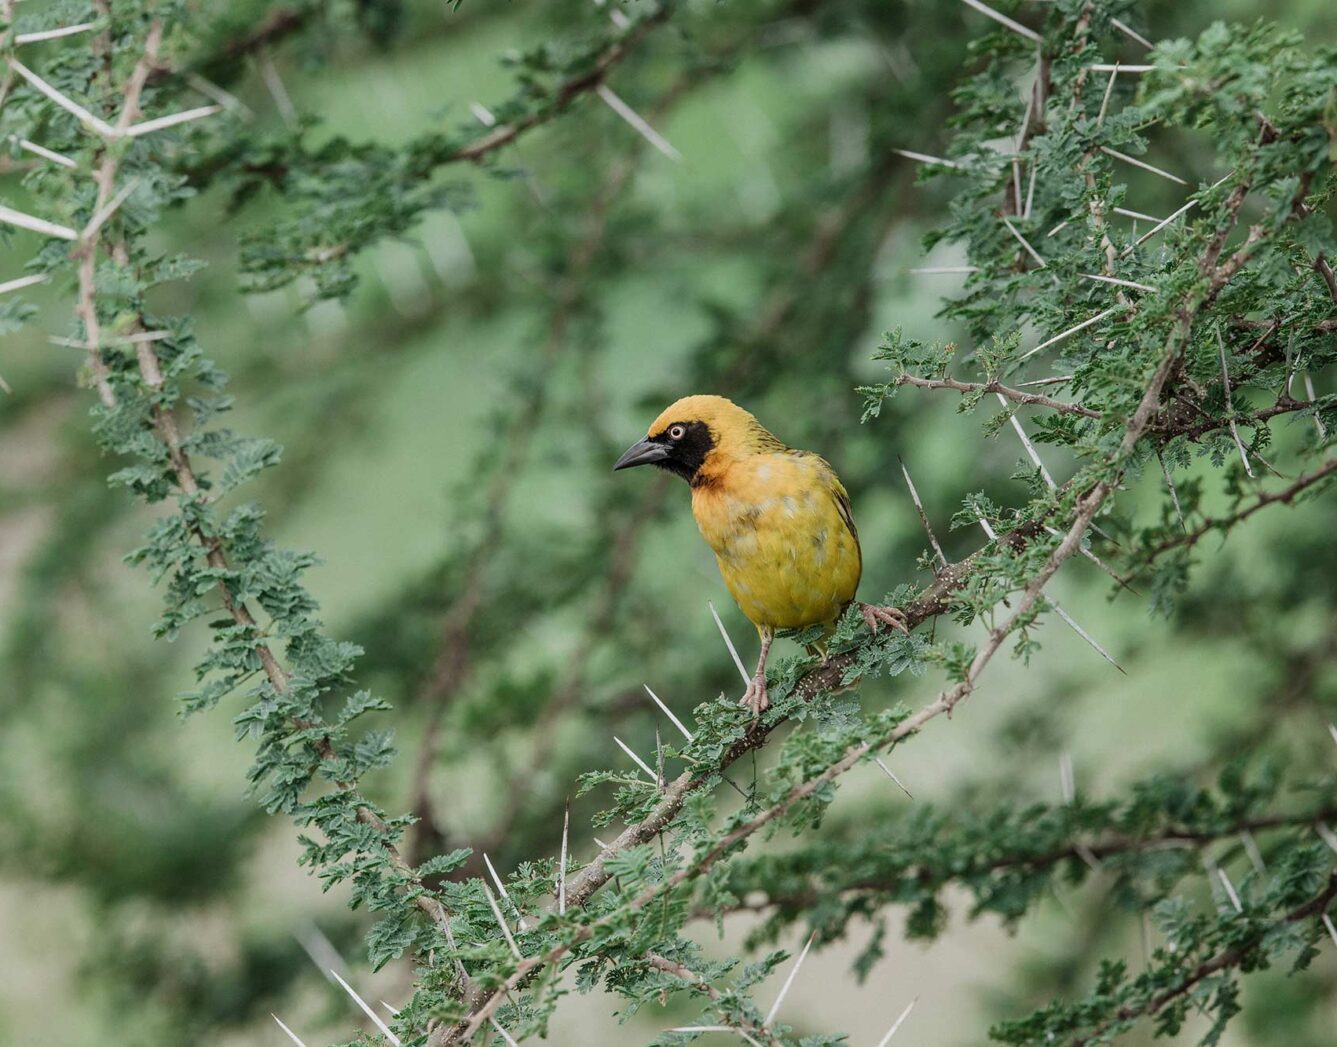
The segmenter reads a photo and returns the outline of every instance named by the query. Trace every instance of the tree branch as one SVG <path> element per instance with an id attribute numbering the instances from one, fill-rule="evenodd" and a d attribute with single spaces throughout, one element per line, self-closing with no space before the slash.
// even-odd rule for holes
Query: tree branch
<path id="1" fill-rule="evenodd" d="M 1141 1004 L 1124 1006 L 1117 1011 L 1112 1019 L 1100 1025 L 1091 1035 L 1072 1040 L 1073 1047 L 1083 1047 L 1087 1044 L 1103 1041 L 1104 1035 L 1115 1026 L 1145 1016 L 1153 1015 L 1170 1003 L 1184 996 L 1205 979 L 1222 971 L 1242 965 L 1260 946 L 1269 933 L 1286 924 L 1302 921 L 1323 913 L 1337 896 L 1337 870 L 1329 874 L 1326 886 L 1319 894 L 1291 910 L 1275 922 L 1256 928 L 1245 943 L 1223 951 L 1211 959 L 1203 962 L 1186 975 L 1179 984 L 1158 994 Z"/>
<path id="2" fill-rule="evenodd" d="M 962 382 L 951 378 L 927 379 L 908 374 L 901 374 L 896 377 L 894 385 L 901 386 L 907 385 L 927 389 L 943 389 L 956 391 L 963 394 L 974 393 L 993 393 L 1001 395 L 1019 404 L 1043 406 L 1060 413 L 1074 414 L 1098 420 L 1104 417 L 1102 413 L 1078 404 L 1062 402 L 1040 394 L 1029 393 L 1003 385 L 996 380 L 991 380 L 985 383 Z"/>
<path id="3" fill-rule="evenodd" d="M 1162 542 L 1145 551 L 1141 567 L 1148 566 L 1168 550 L 1184 546 L 1192 547 L 1211 530 L 1228 529 L 1269 505 L 1279 503 L 1289 503 L 1302 492 L 1319 483 L 1337 471 L 1337 459 L 1331 459 L 1317 469 L 1301 476 L 1289 486 L 1279 491 L 1263 494 L 1245 508 L 1224 517 L 1207 519 L 1194 530 Z"/>

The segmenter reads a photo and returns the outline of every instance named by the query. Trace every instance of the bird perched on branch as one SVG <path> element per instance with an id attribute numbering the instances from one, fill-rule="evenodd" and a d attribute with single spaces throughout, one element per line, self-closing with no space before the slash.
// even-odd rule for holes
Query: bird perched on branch
<path id="1" fill-rule="evenodd" d="M 646 437 L 630 447 L 615 463 L 614 471 L 650 463 L 683 477 L 691 485 L 693 514 L 704 539 L 714 552 L 723 580 L 739 607 L 760 633 L 760 654 L 755 672 L 741 701 L 757 715 L 768 706 L 765 665 L 776 630 L 833 624 L 854 599 L 862 568 L 861 549 L 846 490 L 829 464 L 815 453 L 789 448 L 762 426 L 753 415 L 724 397 L 694 394 L 674 402 L 650 425 Z M 876 634 L 880 622 L 908 632 L 905 616 L 899 609 L 859 603 L 869 630 Z"/>

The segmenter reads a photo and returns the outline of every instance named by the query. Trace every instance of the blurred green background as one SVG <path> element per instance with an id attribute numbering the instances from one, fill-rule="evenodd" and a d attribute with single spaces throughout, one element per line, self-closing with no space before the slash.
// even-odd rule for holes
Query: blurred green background
<path id="1" fill-rule="evenodd" d="M 682 158 L 663 156 L 595 97 L 518 143 L 490 170 L 450 166 L 439 177 L 471 205 L 429 216 L 411 238 L 366 252 L 351 300 L 308 307 L 309 287 L 243 296 L 237 269 L 238 240 L 283 210 L 265 193 L 234 210 L 221 187 L 204 192 L 161 225 L 162 246 L 208 259 L 203 273 L 162 290 L 159 310 L 192 313 L 206 348 L 233 377 L 236 428 L 282 441 L 285 461 L 252 490 L 280 544 L 317 551 L 325 563 L 309 577 L 334 633 L 365 645 L 364 681 L 391 701 L 401 759 L 369 786 L 385 808 L 429 815 L 414 844 L 484 847 L 501 870 L 556 848 L 562 804 L 580 771 L 623 763 L 612 734 L 649 755 L 660 720 L 640 691 L 648 683 L 678 711 L 740 686 L 705 606 L 712 599 L 749 660 L 755 643 L 693 527 L 684 488 L 643 472 L 612 476 L 610 462 L 670 400 L 693 391 L 732 394 L 788 443 L 823 452 L 849 485 L 864 542 L 866 600 L 914 577 L 924 537 L 895 460 L 907 462 L 949 556 L 971 551 L 982 536 L 947 525 L 966 492 L 1017 505 L 1021 450 L 1009 428 L 992 438 L 942 394 L 903 395 L 866 426 L 855 386 L 880 376 L 870 356 L 888 327 L 931 340 L 954 336 L 934 314 L 961 276 L 913 276 L 910 267 L 962 264 L 949 250 L 918 246 L 951 198 L 889 149 L 941 150 L 953 83 L 989 23 L 957 2 L 709 3 L 696 1 L 613 74 L 610 86 L 655 125 Z M 296 867 L 294 829 L 260 815 L 243 792 L 249 754 L 219 714 L 181 721 L 173 696 L 188 685 L 198 637 L 152 641 L 157 598 L 143 573 L 121 563 L 154 517 L 111 489 L 87 424 L 92 395 L 75 383 L 80 353 L 44 341 L 69 332 L 66 288 L 39 295 L 44 322 L 0 342 L 0 371 L 14 389 L 0 408 L 0 1043 L 230 1045 L 284 1043 L 272 1010 L 314 1044 L 347 1037 L 360 1018 L 318 969 L 346 961 L 369 1000 L 401 1001 L 411 972 L 397 964 L 370 976 L 361 964 L 364 919 Z M 1222 548 L 1209 539 L 1188 597 L 1168 623 L 1081 560 L 1056 579 L 1055 596 L 1128 670 L 1122 677 L 1072 633 L 1050 624 L 1032 667 L 999 663 L 965 713 L 897 753 L 896 770 L 922 804 L 995 796 L 1056 800 L 1066 754 L 1081 790 L 1099 796 L 1152 769 L 1202 778 L 1239 751 L 1270 752 L 1301 766 L 1337 758 L 1323 725 L 1337 716 L 1331 500 L 1255 518 Z M 862 989 L 848 969 L 863 939 L 816 954 L 786 1003 L 786 1018 L 807 1031 L 849 1030 L 854 1043 L 875 1042 L 907 1003 L 919 999 L 899 1043 L 980 1044 L 991 1019 L 1020 1014 L 1085 979 L 1099 955 L 1141 956 L 1138 931 L 1117 917 L 1097 878 L 1032 915 L 1015 934 L 958 915 L 934 945 L 889 944 Z M 506 53 L 589 36 L 615 9 L 612 3 L 408 3 L 399 32 L 379 39 L 338 19 L 276 47 L 272 61 L 296 110 L 320 118 L 314 134 L 398 144 L 511 93 Z M 1304 979 L 1257 978 L 1228 1044 L 1331 1045 L 1337 1025 L 1337 961 L 1330 950 Z M 1212 20 L 1277 19 L 1318 45 L 1337 45 L 1337 10 L 1329 0 L 1152 0 L 1130 16 L 1153 39 L 1196 34 Z M 599 997 L 569 1000 L 552 1035 L 561 1044 L 641 1043 L 692 1012 L 642 1013 L 621 1027 Z M 824 832 L 899 815 L 912 803 L 873 768 L 850 776 Z M 228 83 L 266 128 L 284 120 L 259 64 L 248 60 Z M 938 690 L 934 678 L 872 683 L 864 701 L 920 703 Z M 1165 181 L 1134 181 L 1138 210 L 1167 215 L 1180 201 Z M 220 33 L 262 16 L 261 4 L 202 5 Z M 577 803 L 572 826 L 587 826 L 598 794 Z M 1196 172 L 1193 142 L 1166 164 Z M 17 264 L 38 242 L 21 235 L 8 252 Z M 743 917 L 728 924 L 722 949 L 746 935 Z M 379 5 L 357 5 L 373 29 Z"/>

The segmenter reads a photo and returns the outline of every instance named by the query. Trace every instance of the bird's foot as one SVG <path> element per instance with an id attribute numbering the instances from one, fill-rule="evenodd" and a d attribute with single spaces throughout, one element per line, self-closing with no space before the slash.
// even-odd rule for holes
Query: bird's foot
<path id="1" fill-rule="evenodd" d="M 908 621 L 903 611 L 896 607 L 876 605 L 861 602 L 859 606 L 864 620 L 871 634 L 878 635 L 879 622 L 909 634 Z"/>
<path id="2" fill-rule="evenodd" d="M 751 708 L 754 719 L 759 718 L 762 712 L 769 707 L 769 698 L 764 673 L 758 673 L 751 679 L 739 704 Z"/>

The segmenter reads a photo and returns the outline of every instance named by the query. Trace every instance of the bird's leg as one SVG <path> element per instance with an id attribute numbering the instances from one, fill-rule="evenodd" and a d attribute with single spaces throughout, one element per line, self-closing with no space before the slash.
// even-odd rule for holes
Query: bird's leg
<path id="1" fill-rule="evenodd" d="M 908 621 L 903 611 L 896 607 L 876 605 L 860 602 L 859 607 L 867 627 L 872 634 L 877 635 L 880 622 L 908 634 Z"/>
<path id="2" fill-rule="evenodd" d="M 761 643 L 759 658 L 755 672 L 739 704 L 751 707 L 755 719 L 768 707 L 769 703 L 765 673 L 767 657 L 775 632 L 769 627 L 758 627 Z"/>

